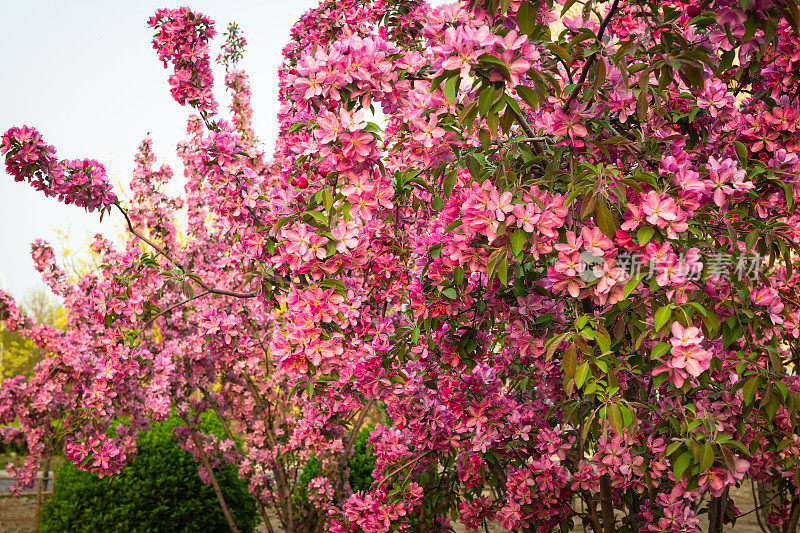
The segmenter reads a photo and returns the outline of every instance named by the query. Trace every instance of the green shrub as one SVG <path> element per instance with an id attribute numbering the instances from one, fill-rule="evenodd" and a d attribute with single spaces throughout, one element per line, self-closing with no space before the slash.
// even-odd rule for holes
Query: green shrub
<path id="1" fill-rule="evenodd" d="M 353 442 L 353 452 L 348 461 L 350 486 L 353 492 L 369 489 L 373 482 L 372 474 L 376 463 L 370 446 L 367 440 L 374 426 L 370 425 L 362 428 L 357 435 Z M 295 501 L 295 507 L 310 512 L 311 508 L 309 503 L 307 487 L 311 480 L 319 476 L 321 464 L 317 458 L 312 456 L 305 464 L 296 484 Z"/>
<path id="2" fill-rule="evenodd" d="M 349 480 L 351 488 L 353 492 L 369 489 L 373 482 L 372 474 L 376 463 L 374 455 L 372 453 L 372 449 L 367 440 L 375 425 L 370 425 L 363 428 L 356 437 L 353 443 L 353 453 L 348 462 L 349 468 Z"/>
<path id="3" fill-rule="evenodd" d="M 212 487 L 203 483 L 197 472 L 197 465 L 190 454 L 181 449 L 173 437 L 173 425 L 183 425 L 179 419 L 171 418 L 167 421 L 154 423 L 151 429 L 139 437 L 137 454 L 120 475 L 100 479 L 94 474 L 83 471 L 66 461 L 56 473 L 54 492 L 42 509 L 40 527 L 42 532 L 216 532 L 230 531 Z M 245 482 L 238 479 L 235 467 L 227 466 L 214 472 L 240 531 L 253 532 L 257 511 L 255 502 L 248 492 Z M 203 431 L 221 435 L 222 425 L 213 417 L 203 416 Z"/>

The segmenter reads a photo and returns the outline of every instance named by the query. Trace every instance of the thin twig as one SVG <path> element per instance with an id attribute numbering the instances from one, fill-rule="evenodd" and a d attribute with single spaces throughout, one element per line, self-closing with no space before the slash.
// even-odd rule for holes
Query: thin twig
<path id="1" fill-rule="evenodd" d="M 755 481 L 751 481 L 751 488 L 753 496 L 753 500 L 755 505 L 754 509 L 743 514 L 736 516 L 736 520 L 737 519 L 750 513 L 755 512 L 761 510 L 759 509 L 773 500 L 776 497 L 780 494 L 777 494 L 767 502 L 762 505 L 758 496 L 756 492 Z M 763 525 L 760 513 L 756 512 L 756 517 L 759 527 L 763 533 L 770 533 L 767 528 Z"/>
<path id="2" fill-rule="evenodd" d="M 122 214 L 127 222 L 128 228 L 131 233 L 151 247 L 164 257 L 171 263 L 182 270 L 186 270 L 162 248 L 146 237 L 135 228 L 126 211 L 117 203 L 114 204 Z M 245 293 L 212 287 L 200 279 L 191 278 L 204 289 L 211 293 L 241 298 L 251 298 L 258 295 L 257 291 Z"/>
<path id="3" fill-rule="evenodd" d="M 212 293 L 209 291 L 205 291 L 196 295 L 181 301 L 171 306 L 149 319 L 143 328 L 145 330 L 149 328 L 155 320 L 178 307 L 197 299 Z"/>
<path id="4" fill-rule="evenodd" d="M 563 106 L 562 111 L 567 113 L 572 102 L 577 96 L 580 85 L 581 86 L 585 83 L 589 70 L 599 53 L 599 48 L 603 45 L 602 38 L 604 33 L 611 19 L 618 7 L 619 0 L 614 0 L 614 1 L 608 13 L 600 25 L 596 39 L 598 47 L 598 51 L 595 51 L 586 61 L 581 72 L 576 86 L 572 91 Z"/>

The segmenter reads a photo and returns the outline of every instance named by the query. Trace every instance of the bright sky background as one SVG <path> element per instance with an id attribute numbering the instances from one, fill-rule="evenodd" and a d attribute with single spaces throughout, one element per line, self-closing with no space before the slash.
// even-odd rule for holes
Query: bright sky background
<path id="1" fill-rule="evenodd" d="M 0 133 L 12 126 L 30 125 L 37 128 L 62 158 L 95 158 L 104 164 L 113 182 L 126 184 L 133 168 L 133 158 L 139 141 L 150 131 L 160 160 L 168 162 L 181 178 L 183 173 L 174 154 L 176 143 L 182 139 L 190 109 L 179 106 L 169 95 L 168 71 L 164 69 L 151 45 L 153 31 L 146 26 L 147 19 L 157 8 L 187 5 L 215 19 L 218 35 L 212 44 L 214 60 L 229 21 L 237 21 L 248 43 L 242 66 L 250 73 L 253 91 L 254 125 L 257 133 L 271 154 L 277 122 L 277 71 L 292 24 L 308 9 L 316 5 L 318 0 L 230 0 L 223 2 L 185 0 L 179 4 L 165 0 L 139 0 L 131 2 L 12 0 L 0 0 L 0 33 L 5 43 L 0 80 Z M 118 214 L 100 224 L 98 213 L 89 214 L 74 206 L 66 206 L 23 183 L 16 183 L 4 172 L 4 162 L 0 169 L 0 288 L 19 298 L 41 282 L 29 255 L 30 243 L 39 237 L 51 242 L 59 256 L 65 245 L 77 257 L 86 252 L 90 237 L 99 231 L 114 237 L 122 230 Z M 214 90 L 223 109 L 228 102 L 219 76 Z M 67 231 L 70 237 L 64 243 L 57 230 Z"/>
<path id="2" fill-rule="evenodd" d="M 317 5 L 319 0 L 184 0 L 175 5 L 174 0 L 99 1 L 81 0 L 0 0 L 0 33 L 5 43 L 0 80 L 0 134 L 13 126 L 29 125 L 38 129 L 61 158 L 94 158 L 103 163 L 117 190 L 129 181 L 137 145 L 150 132 L 159 161 L 169 163 L 176 175 L 174 192 L 182 191 L 182 170 L 175 155 L 175 145 L 184 137 L 186 117 L 193 111 L 172 101 L 167 80 L 170 71 L 162 67 L 151 44 L 153 32 L 145 22 L 159 8 L 186 5 L 215 19 L 218 35 L 212 43 L 212 60 L 216 57 L 229 21 L 237 21 L 248 43 L 241 66 L 250 73 L 255 130 L 267 153 L 271 155 L 277 126 L 277 71 L 291 26 L 306 10 Z M 20 299 L 34 287 L 43 286 L 30 258 L 30 244 L 39 237 L 53 245 L 60 263 L 68 269 L 72 261 L 86 255 L 91 237 L 99 231 L 113 238 L 121 233 L 122 225 L 118 213 L 100 223 L 99 216 L 45 197 L 25 183 L 16 183 L 7 175 L 0 158 L 0 287 Z M 214 64 L 217 73 L 215 91 L 221 111 L 227 111 L 228 101 L 222 83 L 222 69 Z M 431 0 L 432 5 L 443 5 L 447 0 Z"/>

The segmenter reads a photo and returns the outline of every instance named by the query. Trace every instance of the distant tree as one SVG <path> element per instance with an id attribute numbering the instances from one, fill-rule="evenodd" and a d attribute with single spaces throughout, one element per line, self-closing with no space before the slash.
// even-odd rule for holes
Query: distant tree
<path id="1" fill-rule="evenodd" d="M 40 350 L 33 341 L 18 334 L 7 330 L 0 323 L 0 379 L 4 379 L 19 375 L 30 377 L 36 365 L 43 357 Z M 22 301 L 22 311 L 36 324 L 42 324 L 61 329 L 65 323 L 63 307 L 48 292 L 41 288 L 36 288 L 29 291 Z"/>

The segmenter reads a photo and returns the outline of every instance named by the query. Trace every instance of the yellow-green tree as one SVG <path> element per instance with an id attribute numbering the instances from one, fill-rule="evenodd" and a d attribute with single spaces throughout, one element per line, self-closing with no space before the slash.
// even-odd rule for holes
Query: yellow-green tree
<path id="1" fill-rule="evenodd" d="M 30 376 L 36 364 L 42 359 L 43 355 L 39 349 L 31 341 L 4 329 L 0 325 L 0 381 L 18 375 Z M 22 307 L 26 315 L 38 324 L 45 324 L 55 327 L 63 327 L 64 321 L 63 307 L 43 289 L 39 288 L 30 291 L 23 300 Z"/>

